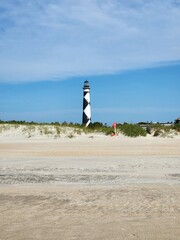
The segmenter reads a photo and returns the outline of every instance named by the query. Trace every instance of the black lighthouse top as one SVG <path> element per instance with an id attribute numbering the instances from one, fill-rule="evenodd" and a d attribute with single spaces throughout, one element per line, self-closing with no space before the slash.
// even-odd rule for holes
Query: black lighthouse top
<path id="1" fill-rule="evenodd" d="M 84 82 L 84 86 L 83 89 L 90 89 L 89 82 L 87 80 Z"/>

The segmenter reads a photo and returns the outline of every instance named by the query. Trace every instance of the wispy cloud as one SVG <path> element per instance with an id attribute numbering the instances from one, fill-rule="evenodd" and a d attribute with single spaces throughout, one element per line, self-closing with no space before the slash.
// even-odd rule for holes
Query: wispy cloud
<path id="1" fill-rule="evenodd" d="M 27 1 L 21 0 L 0 0 L 0 81 L 36 81 L 52 79 L 63 79 L 72 76 L 108 73 L 112 73 L 129 69 L 154 65 L 164 62 L 177 61 L 180 59 L 180 0 L 175 0 L 156 0 L 149 1 L 143 0 L 133 0 L 129 1 L 109 0 L 46 0 L 42 1 L 32 0 Z"/>

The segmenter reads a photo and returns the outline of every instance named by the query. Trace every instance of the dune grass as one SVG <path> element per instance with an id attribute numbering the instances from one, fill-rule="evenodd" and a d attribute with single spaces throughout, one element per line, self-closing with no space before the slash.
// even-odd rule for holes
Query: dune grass
<path id="1" fill-rule="evenodd" d="M 20 126 L 24 127 L 22 131 L 24 135 L 27 135 L 27 137 L 33 137 L 37 131 L 41 135 L 45 135 L 45 136 L 57 138 L 61 137 L 61 135 L 65 135 L 69 138 L 73 138 L 77 135 L 86 134 L 97 133 L 101 133 L 105 135 L 114 135 L 114 129 L 110 126 L 106 126 L 108 125 L 98 122 L 91 123 L 87 128 L 85 125 L 70 122 L 70 123 L 65 122 L 61 123 L 57 122 L 47 123 L 27 122 L 23 121 L 0 121 L 0 134 L 4 131 L 9 130 L 13 128 L 19 128 Z M 142 127 L 138 124 L 133 124 L 126 123 L 122 124 L 117 124 L 116 134 L 122 134 L 129 137 L 135 137 L 142 136 L 146 137 L 147 133 L 152 134 L 153 131 L 154 136 L 158 136 L 164 134 L 164 135 L 168 134 L 173 131 L 180 132 L 180 124 L 174 124 L 171 126 L 166 126 L 159 124 L 149 124 L 145 127 Z"/>

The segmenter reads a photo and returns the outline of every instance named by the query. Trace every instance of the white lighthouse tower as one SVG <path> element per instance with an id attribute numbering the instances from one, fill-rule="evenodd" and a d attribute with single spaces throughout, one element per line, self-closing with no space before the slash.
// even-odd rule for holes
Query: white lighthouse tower
<path id="1" fill-rule="evenodd" d="M 86 128 L 91 122 L 91 113 L 90 98 L 90 89 L 89 82 L 87 80 L 84 82 L 83 93 L 84 93 L 83 96 L 83 113 L 82 124 L 85 124 Z"/>

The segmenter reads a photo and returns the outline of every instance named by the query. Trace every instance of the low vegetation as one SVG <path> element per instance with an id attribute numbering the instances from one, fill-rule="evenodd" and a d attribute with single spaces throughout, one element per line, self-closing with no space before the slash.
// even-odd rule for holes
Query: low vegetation
<path id="1" fill-rule="evenodd" d="M 145 136 L 147 135 L 147 131 L 140 126 L 136 124 L 130 124 L 124 123 L 126 124 L 118 124 L 118 128 L 117 129 L 126 136 L 132 137 Z"/>
<path id="2" fill-rule="evenodd" d="M 173 132 L 180 133 L 180 124 L 173 124 L 169 126 L 165 126 L 160 124 L 146 123 L 130 124 L 126 123 L 122 124 L 117 124 L 116 132 L 112 127 L 107 125 L 100 122 L 96 122 L 92 123 L 87 127 L 84 125 L 70 122 L 70 123 L 65 122 L 61 123 L 57 122 L 45 123 L 18 121 L 13 120 L 11 121 L 0 121 L 0 133 L 9 130 L 13 128 L 16 129 L 22 126 L 22 130 L 23 134 L 30 138 L 37 135 L 35 133 L 49 137 L 59 138 L 63 135 L 69 138 L 73 138 L 77 135 L 85 134 L 98 133 L 102 133 L 106 135 L 122 134 L 126 136 L 131 137 L 146 136 L 148 133 L 156 137 L 157 136 L 165 137 L 169 135 Z"/>
<path id="3" fill-rule="evenodd" d="M 180 132 L 180 124 L 179 123 L 174 125 L 174 129 L 179 132 Z"/>

